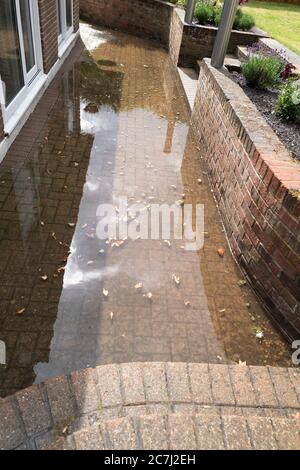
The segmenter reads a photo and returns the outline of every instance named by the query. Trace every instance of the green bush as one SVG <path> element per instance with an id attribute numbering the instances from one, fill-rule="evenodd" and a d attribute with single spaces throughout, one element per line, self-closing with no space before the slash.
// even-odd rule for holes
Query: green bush
<path id="1" fill-rule="evenodd" d="M 237 24 L 236 28 L 240 30 L 246 31 L 250 30 L 254 25 L 255 27 L 255 21 L 253 17 L 249 14 L 242 12 L 242 14 L 238 17 Z"/>
<path id="2" fill-rule="evenodd" d="M 280 59 L 276 57 L 260 56 L 252 56 L 243 64 L 241 69 L 242 73 L 246 80 L 247 85 L 250 87 L 261 89 L 275 88 L 280 82 L 280 77 L 282 72 L 284 68 L 284 63 Z"/>
<path id="3" fill-rule="evenodd" d="M 223 7 L 219 5 L 215 6 L 211 3 L 200 0 L 196 5 L 195 12 L 195 16 L 201 24 L 210 23 L 219 26 L 221 19 Z M 251 29 L 255 24 L 254 18 L 250 15 L 243 12 L 240 7 L 237 11 L 236 16 L 233 27 L 235 29 L 244 30 L 246 31 Z"/>
<path id="4" fill-rule="evenodd" d="M 280 92 L 275 110 L 277 115 L 283 119 L 287 121 L 300 121 L 300 80 L 295 81 L 291 80 L 282 87 Z"/>
<path id="5" fill-rule="evenodd" d="M 215 12 L 214 11 L 214 7 L 211 5 L 200 2 L 196 4 L 195 11 L 195 16 L 199 22 L 200 24 L 213 23 L 214 21 L 214 16 Z"/>

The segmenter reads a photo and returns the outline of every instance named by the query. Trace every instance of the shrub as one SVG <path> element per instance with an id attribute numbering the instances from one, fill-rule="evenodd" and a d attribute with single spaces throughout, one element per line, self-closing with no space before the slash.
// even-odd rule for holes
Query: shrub
<path id="1" fill-rule="evenodd" d="M 223 6 L 222 2 L 217 2 L 210 0 L 200 0 L 196 5 L 195 12 L 195 16 L 201 24 L 206 23 L 211 23 L 217 26 L 220 24 L 222 14 Z M 254 18 L 250 15 L 243 12 L 241 8 L 238 8 L 235 19 L 233 27 L 234 29 L 247 30 L 251 29 L 255 24 Z"/>
<path id="2" fill-rule="evenodd" d="M 275 110 L 277 115 L 283 119 L 287 121 L 300 121 L 300 80 L 291 80 L 282 87 L 279 95 Z"/>
<path id="3" fill-rule="evenodd" d="M 253 17 L 249 14 L 242 12 L 242 15 L 239 17 L 237 25 L 237 29 L 243 30 L 246 31 L 250 30 L 254 25 L 255 27 L 255 21 Z"/>
<path id="4" fill-rule="evenodd" d="M 256 56 L 252 56 L 243 64 L 241 69 L 242 73 L 246 80 L 247 85 L 250 87 L 262 89 L 275 88 L 280 82 L 280 77 L 284 68 L 284 64 L 279 58 L 275 57 Z"/>
<path id="5" fill-rule="evenodd" d="M 196 4 L 195 11 L 195 16 L 201 25 L 202 24 L 209 23 L 213 23 L 214 21 L 214 8 L 212 5 L 199 2 L 199 3 Z"/>

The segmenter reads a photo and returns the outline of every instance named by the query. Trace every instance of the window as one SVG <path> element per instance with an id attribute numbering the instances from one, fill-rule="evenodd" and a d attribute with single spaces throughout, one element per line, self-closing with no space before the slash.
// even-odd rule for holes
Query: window
<path id="1" fill-rule="evenodd" d="M 67 40 L 70 35 L 72 34 L 73 30 L 73 0 L 57 0 L 57 11 L 58 33 L 58 40 L 59 44 L 60 44 Z"/>
<path id="2" fill-rule="evenodd" d="M 18 108 L 30 90 L 41 70 L 41 56 L 38 15 L 38 9 L 37 0 L 1 0 L 0 31 L 0 74 L 1 78 L 0 85 L 2 88 L 4 99 L 4 118 L 6 122 Z"/>

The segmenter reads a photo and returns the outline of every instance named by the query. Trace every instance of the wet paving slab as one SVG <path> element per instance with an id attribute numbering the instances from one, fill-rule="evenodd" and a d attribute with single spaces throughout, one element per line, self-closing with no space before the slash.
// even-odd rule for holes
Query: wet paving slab
<path id="1" fill-rule="evenodd" d="M 100 364 L 136 361 L 175 361 L 291 366 L 291 353 L 288 345 L 271 323 L 246 284 L 231 255 L 208 180 L 200 149 L 195 146 L 189 126 L 189 112 L 177 74 L 164 50 L 152 43 L 127 35 L 82 24 L 81 37 L 59 74 L 52 83 L 0 166 L 0 300 L 0 338 L 7 346 L 7 365 L 0 368 L 0 394 L 5 396 L 49 377 Z M 204 206 L 204 247 L 197 251 L 187 251 L 182 240 L 130 238 L 99 239 L 99 207 L 105 204 L 116 207 L 117 217 L 120 197 L 127 198 L 128 205 L 143 204 L 147 214 L 152 204 L 173 204 L 181 200 L 188 204 Z M 130 221 L 134 233 L 134 217 L 128 210 L 123 220 L 127 227 Z"/>

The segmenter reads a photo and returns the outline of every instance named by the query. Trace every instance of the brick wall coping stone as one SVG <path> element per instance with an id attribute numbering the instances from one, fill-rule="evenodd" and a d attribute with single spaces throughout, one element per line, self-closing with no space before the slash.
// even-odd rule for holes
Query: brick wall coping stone
<path id="1" fill-rule="evenodd" d="M 289 422 L 292 427 L 299 418 L 300 404 L 300 369 L 230 365 L 173 363 L 132 363 L 117 365 L 105 365 L 75 372 L 70 375 L 50 379 L 39 385 L 35 385 L 12 396 L 0 401 L 0 449 L 42 449 L 50 446 L 58 439 L 105 422 L 117 432 L 133 425 L 131 418 L 138 416 L 144 421 L 151 420 L 151 415 L 157 415 L 156 422 L 165 422 L 165 416 L 169 414 L 170 432 L 180 432 L 182 421 L 177 415 L 192 415 L 189 421 L 199 419 L 196 414 L 212 413 L 227 421 L 226 416 L 232 416 L 232 433 L 240 431 L 237 417 L 243 417 L 243 426 L 252 427 L 254 433 L 260 433 L 260 424 L 265 427 L 264 436 L 271 430 L 276 431 L 275 421 L 281 418 L 283 428 Z M 251 423 L 257 421 L 257 426 Z"/>

